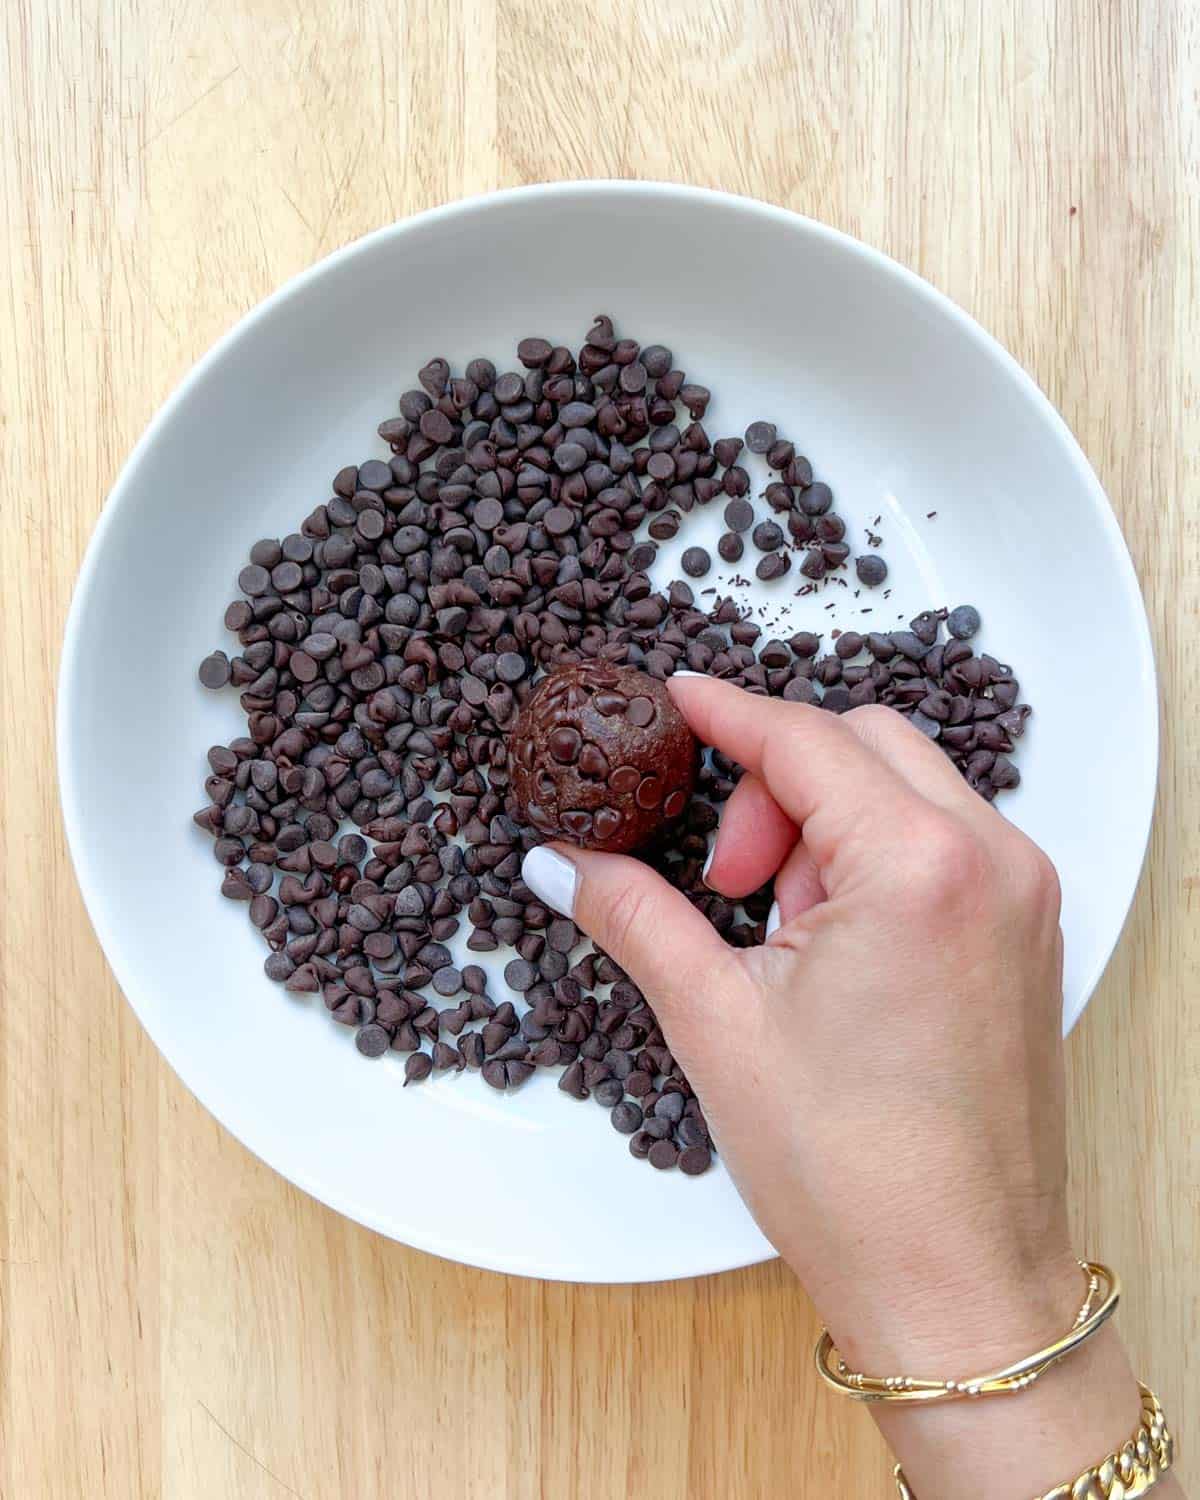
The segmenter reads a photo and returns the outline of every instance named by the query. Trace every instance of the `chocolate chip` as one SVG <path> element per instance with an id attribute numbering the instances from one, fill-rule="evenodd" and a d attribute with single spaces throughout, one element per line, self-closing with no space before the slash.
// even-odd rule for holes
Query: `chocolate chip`
<path id="1" fill-rule="evenodd" d="M 565 765 L 573 765 L 579 758 L 583 743 L 580 733 L 572 726 L 561 726 L 550 731 L 546 741 L 546 746 L 554 760 Z"/>
<path id="2" fill-rule="evenodd" d="M 648 1157 L 651 1166 L 659 1170 L 666 1170 L 676 1166 L 680 1154 L 676 1145 L 668 1139 L 654 1141 L 649 1150 Z"/>
<path id="3" fill-rule="evenodd" d="M 561 442 L 554 451 L 553 457 L 556 468 L 563 474 L 572 474 L 583 468 L 588 459 L 588 451 L 580 442 Z M 554 507 L 557 512 L 565 511 L 567 507 Z"/>
<path id="4" fill-rule="evenodd" d="M 877 587 L 885 581 L 888 575 L 887 565 L 883 558 L 876 553 L 868 553 L 858 557 L 855 562 L 856 575 L 861 583 L 868 587 Z"/>
<path id="5" fill-rule="evenodd" d="M 841 660 L 850 660 L 859 655 L 865 643 L 862 636 L 852 631 L 846 631 L 841 634 L 835 643 L 835 653 Z"/>
<path id="6" fill-rule="evenodd" d="M 659 541 L 666 541 L 672 539 L 678 532 L 680 525 L 680 518 L 678 513 L 674 511 L 668 511 L 653 518 L 648 525 L 648 532 L 650 536 Z"/>
<path id="7" fill-rule="evenodd" d="M 270 588 L 270 577 L 266 568 L 258 564 L 250 564 L 243 568 L 238 576 L 238 585 L 245 594 L 252 598 L 262 596 L 268 593 Z"/>
<path id="8" fill-rule="evenodd" d="M 552 950 L 568 955 L 578 944 L 580 940 L 579 930 L 571 920 L 566 918 L 558 918 L 550 923 L 546 935 L 548 945 Z"/>
<path id="9" fill-rule="evenodd" d="M 712 1156 L 709 1147 L 705 1145 L 692 1145 L 680 1152 L 677 1161 L 678 1168 L 684 1174 L 690 1176 L 700 1175 L 710 1168 L 712 1160 Z"/>
<path id="10" fill-rule="evenodd" d="M 981 618 L 978 610 L 970 605 L 960 605 L 950 611 L 946 621 L 947 632 L 953 637 L 960 640 L 968 640 L 980 630 Z"/>
<path id="11" fill-rule="evenodd" d="M 521 340 L 517 347 L 517 355 L 522 364 L 530 368 L 537 368 L 545 365 L 553 352 L 553 347 L 546 339 L 530 337 Z"/>
<path id="12" fill-rule="evenodd" d="M 798 498 L 798 504 L 805 514 L 814 517 L 821 515 L 829 510 L 833 502 L 832 492 L 827 484 L 815 482 L 801 492 Z"/>
<path id="13" fill-rule="evenodd" d="M 739 533 L 747 531 L 752 525 L 754 520 L 754 508 L 750 501 L 743 497 L 731 499 L 724 508 L 723 515 L 726 526 L 730 531 Z"/>
<path id="14" fill-rule="evenodd" d="M 357 1049 L 362 1055 L 369 1057 L 380 1057 L 388 1050 L 391 1040 L 389 1033 L 383 1026 L 372 1023 L 360 1028 L 356 1034 L 355 1041 Z"/>
<path id="15" fill-rule="evenodd" d="M 776 440 L 767 451 L 766 458 L 769 467 L 778 472 L 784 471 L 793 461 L 795 457 L 794 445 L 786 440 Z"/>
<path id="16" fill-rule="evenodd" d="M 791 569 L 791 558 L 789 554 L 780 552 L 771 552 L 761 558 L 756 567 L 756 576 L 763 581 L 768 581 L 776 579 L 784 575 Z"/>
<path id="17" fill-rule="evenodd" d="M 433 1070 L 433 1061 L 429 1054 L 419 1051 L 414 1051 L 406 1060 L 404 1072 L 405 1076 L 404 1088 L 411 1083 L 423 1081 L 429 1077 Z"/>
<path id="18" fill-rule="evenodd" d="M 755 421 L 748 426 L 745 433 L 745 441 L 747 449 L 757 454 L 766 454 L 776 441 L 777 437 L 777 430 L 773 423 L 762 421 Z"/>
<path id="19" fill-rule="evenodd" d="M 925 714 L 920 709 L 916 709 L 909 716 L 909 722 L 918 729 L 930 739 L 937 739 L 941 733 L 941 726 L 939 722 Z"/>
<path id="20" fill-rule="evenodd" d="M 507 964 L 504 971 L 505 982 L 513 989 L 522 993 L 529 990 L 537 982 L 538 976 L 536 971 L 532 964 L 522 959 L 514 959 Z"/>
<path id="21" fill-rule="evenodd" d="M 526 674 L 527 668 L 525 658 L 518 652 L 502 652 L 497 656 L 495 664 L 495 671 L 498 678 L 502 681 L 511 685 L 520 681 Z"/>
<path id="22" fill-rule="evenodd" d="M 201 662 L 198 674 L 200 682 L 207 688 L 214 690 L 224 688 L 231 680 L 231 671 L 229 659 L 223 651 L 214 651 Z"/>

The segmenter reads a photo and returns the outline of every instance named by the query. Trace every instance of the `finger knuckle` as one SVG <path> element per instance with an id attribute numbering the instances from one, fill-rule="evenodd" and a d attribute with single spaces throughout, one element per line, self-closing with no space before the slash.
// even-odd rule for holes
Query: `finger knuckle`
<path id="1" fill-rule="evenodd" d="M 1061 911 L 1062 897 L 1061 882 L 1054 864 L 1044 852 L 1030 840 L 1022 838 L 1014 857 L 1014 861 L 1018 890 L 1026 900 L 1057 918 Z"/>
<path id="2" fill-rule="evenodd" d="M 895 710 L 884 704 L 875 703 L 855 707 L 842 716 L 843 721 L 848 723 L 870 740 L 889 734 L 897 726 L 902 724 L 902 720 Z"/>
<path id="3" fill-rule="evenodd" d="M 639 931 L 644 929 L 647 921 L 647 905 L 649 898 L 646 892 L 632 881 L 618 887 L 602 920 L 602 943 L 619 962 L 628 954 Z"/>
<path id="4" fill-rule="evenodd" d="M 909 883 L 921 901 L 952 909 L 964 901 L 975 901 L 991 877 L 991 863 L 983 843 L 966 824 L 940 813 L 932 813 L 916 819 L 910 828 Z"/>

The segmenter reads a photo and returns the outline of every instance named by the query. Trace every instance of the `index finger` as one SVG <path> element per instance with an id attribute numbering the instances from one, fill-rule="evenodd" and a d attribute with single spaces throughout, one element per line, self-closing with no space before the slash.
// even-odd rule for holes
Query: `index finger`
<path id="1" fill-rule="evenodd" d="M 924 801 L 897 772 L 833 714 L 813 706 L 768 699 L 711 677 L 677 674 L 668 680 L 669 692 L 699 738 L 729 756 L 762 780 L 778 804 L 797 825 L 831 895 L 845 859 L 868 846 L 877 860 L 881 845 L 911 837 L 912 818 Z"/>

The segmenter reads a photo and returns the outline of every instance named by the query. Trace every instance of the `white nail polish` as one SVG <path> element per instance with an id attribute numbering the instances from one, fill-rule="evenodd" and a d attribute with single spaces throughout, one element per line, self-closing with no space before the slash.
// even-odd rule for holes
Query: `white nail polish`
<path id="1" fill-rule="evenodd" d="M 768 939 L 781 925 L 781 915 L 778 901 L 774 901 L 771 906 L 766 919 L 765 935 Z"/>
<path id="2" fill-rule="evenodd" d="M 523 880 L 541 901 L 563 916 L 573 917 L 578 878 L 577 868 L 571 860 L 548 847 L 540 846 L 529 851 L 524 858 L 521 872 Z"/>
<path id="3" fill-rule="evenodd" d="M 671 675 L 675 678 L 703 678 L 708 676 L 709 674 L 688 669 L 678 669 Z"/>
<path id="4" fill-rule="evenodd" d="M 710 847 L 706 856 L 700 875 L 702 882 L 707 886 L 707 877 L 716 852 L 716 844 L 715 841 Z"/>

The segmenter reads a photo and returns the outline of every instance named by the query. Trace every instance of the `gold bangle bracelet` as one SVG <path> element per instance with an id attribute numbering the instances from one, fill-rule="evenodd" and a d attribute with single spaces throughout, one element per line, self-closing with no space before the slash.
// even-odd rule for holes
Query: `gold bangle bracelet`
<path id="1" fill-rule="evenodd" d="M 1174 1455 L 1174 1445 L 1159 1402 L 1151 1390 L 1139 1382 L 1142 1404 L 1141 1419 L 1133 1437 L 1099 1464 L 1081 1474 L 1076 1480 L 1060 1485 L 1038 1497 L 1034 1500 L 1117 1500 L 1134 1500 L 1147 1494 L 1171 1467 Z M 894 1471 L 900 1500 L 916 1500 L 898 1464 Z"/>
<path id="2" fill-rule="evenodd" d="M 844 1395 L 862 1402 L 928 1403 L 1015 1393 L 1028 1388 L 1039 1376 L 1095 1334 L 1114 1313 L 1120 1298 L 1120 1280 L 1114 1271 L 1098 1262 L 1078 1262 L 1089 1284 L 1085 1301 L 1070 1331 L 1052 1344 L 1034 1354 L 998 1370 L 965 1379 L 925 1379 L 903 1375 L 880 1377 L 850 1371 L 838 1356 L 828 1329 L 823 1331 L 814 1351 L 815 1366 L 826 1385 Z M 1102 1301 L 1093 1308 L 1094 1297 L 1101 1288 L 1106 1292 Z"/>

